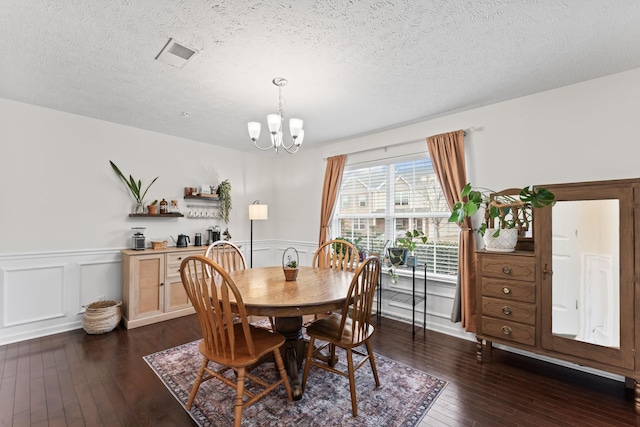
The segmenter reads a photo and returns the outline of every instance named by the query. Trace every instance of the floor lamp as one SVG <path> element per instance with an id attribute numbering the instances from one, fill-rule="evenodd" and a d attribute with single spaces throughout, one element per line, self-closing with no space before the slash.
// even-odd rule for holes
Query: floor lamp
<path id="1" fill-rule="evenodd" d="M 249 205 L 249 218 L 251 222 L 251 231 L 250 250 L 251 254 L 250 265 L 251 269 L 253 265 L 253 220 L 268 220 L 268 206 L 264 204 L 259 204 L 259 200 L 257 200 L 252 203 L 254 204 Z"/>

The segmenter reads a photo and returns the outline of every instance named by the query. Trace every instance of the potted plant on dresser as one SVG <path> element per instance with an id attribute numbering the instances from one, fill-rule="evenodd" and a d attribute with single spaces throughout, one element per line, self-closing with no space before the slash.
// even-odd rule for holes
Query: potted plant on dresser
<path id="1" fill-rule="evenodd" d="M 501 192 L 496 192 L 489 189 L 472 187 L 469 182 L 463 189 L 460 196 L 460 200 L 455 203 L 448 221 L 462 224 L 465 219 L 471 217 L 483 208 L 484 212 L 484 219 L 477 232 L 482 235 L 486 251 L 503 252 L 513 252 L 518 242 L 518 236 L 523 234 L 528 229 L 533 217 L 533 209 L 555 205 L 555 197 L 553 193 L 543 187 L 533 186 L 528 186 L 518 190 L 508 190 Z"/>

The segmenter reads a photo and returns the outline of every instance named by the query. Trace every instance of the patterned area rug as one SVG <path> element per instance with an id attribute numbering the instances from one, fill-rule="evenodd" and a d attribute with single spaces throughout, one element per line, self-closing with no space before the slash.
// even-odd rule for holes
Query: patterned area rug
<path id="1" fill-rule="evenodd" d="M 417 426 L 446 385 L 445 381 L 376 354 L 376 360 L 381 386 L 377 389 L 368 363 L 356 372 L 356 388 L 358 404 L 358 417 L 352 417 L 348 379 L 312 366 L 302 400 L 292 402 L 287 399 L 284 387 L 280 387 L 243 411 L 243 426 L 386 426 Z M 185 406 L 202 358 L 197 347 L 199 341 L 195 341 L 147 356 L 144 359 L 178 401 Z M 233 426 L 234 411 L 233 406 L 234 390 L 215 379 L 202 383 L 189 414 L 199 426 Z M 272 363 L 267 363 L 255 369 L 253 373 L 273 381 L 275 375 Z M 339 361 L 337 368 L 346 371 L 346 355 L 338 350 Z"/>

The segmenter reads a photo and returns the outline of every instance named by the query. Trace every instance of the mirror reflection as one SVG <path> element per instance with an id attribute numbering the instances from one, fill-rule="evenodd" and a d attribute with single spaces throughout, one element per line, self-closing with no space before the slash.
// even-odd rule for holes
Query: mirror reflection
<path id="1" fill-rule="evenodd" d="M 553 264 L 552 289 L 553 308 L 552 313 L 552 331 L 554 335 L 603 346 L 619 348 L 620 343 L 619 250 L 619 200 L 584 200 L 582 201 L 559 201 L 552 209 L 552 260 Z"/>

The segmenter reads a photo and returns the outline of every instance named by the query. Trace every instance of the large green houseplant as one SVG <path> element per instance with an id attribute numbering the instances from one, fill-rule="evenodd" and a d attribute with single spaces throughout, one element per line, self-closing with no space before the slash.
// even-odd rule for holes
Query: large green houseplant
<path id="1" fill-rule="evenodd" d="M 532 220 L 534 208 L 541 208 L 555 205 L 555 195 L 550 191 L 540 186 L 527 186 L 519 190 L 519 194 L 513 195 L 498 193 L 490 189 L 474 187 L 469 182 L 463 189 L 460 196 L 460 200 L 455 203 L 448 221 L 463 224 L 465 219 L 471 217 L 483 208 L 485 215 L 484 220 L 479 227 L 478 231 L 484 238 L 487 250 L 497 250 L 512 251 L 517 241 L 518 234 L 527 229 Z M 493 247 L 487 244 L 507 232 L 503 230 L 514 230 L 509 233 L 509 238 L 513 243 L 513 248 L 502 249 Z M 494 228 L 490 229 L 490 223 L 493 223 Z"/>
<path id="2" fill-rule="evenodd" d="M 111 166 L 118 176 L 121 177 L 129 189 L 132 195 L 136 202 L 135 210 L 134 213 L 143 213 L 143 200 L 152 184 L 159 178 L 157 177 L 148 185 L 144 191 L 142 189 L 142 183 L 140 180 L 136 181 L 130 174 L 128 180 L 117 166 L 111 161 L 110 162 Z"/>

